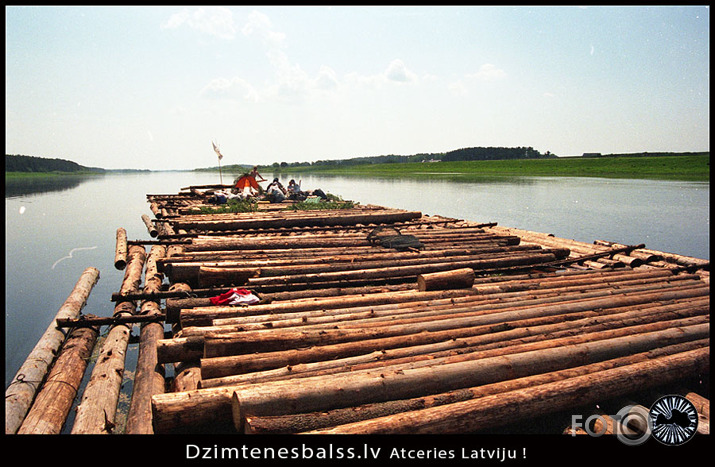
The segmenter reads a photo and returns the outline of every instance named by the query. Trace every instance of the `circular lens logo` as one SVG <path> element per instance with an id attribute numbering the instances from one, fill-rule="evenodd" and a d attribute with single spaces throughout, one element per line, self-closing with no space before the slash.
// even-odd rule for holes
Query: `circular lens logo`
<path id="1" fill-rule="evenodd" d="M 650 414 L 652 429 L 652 435 L 660 442 L 667 445 L 679 445 L 685 443 L 693 437 L 697 429 L 698 423 L 698 414 L 693 404 L 683 396 L 675 395 L 669 395 L 661 398 L 656 401 L 651 408 Z"/>

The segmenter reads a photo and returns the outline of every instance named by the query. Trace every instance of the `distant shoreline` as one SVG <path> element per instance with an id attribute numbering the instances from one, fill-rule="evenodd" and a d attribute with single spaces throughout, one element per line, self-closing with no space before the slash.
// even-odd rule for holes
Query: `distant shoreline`
<path id="1" fill-rule="evenodd" d="M 709 153 L 695 155 L 653 156 L 586 157 L 479 161 L 370 164 L 338 167 L 334 166 L 314 166 L 273 168 L 265 167 L 280 173 L 296 173 L 338 175 L 388 176 L 395 177 L 407 176 L 414 177 L 424 177 L 447 176 L 451 178 L 470 178 L 504 176 L 561 176 L 650 179 L 691 181 L 709 181 Z"/>
<path id="2" fill-rule="evenodd" d="M 641 155 L 627 156 L 623 155 L 594 157 L 566 157 L 542 159 L 521 159 L 477 161 L 390 163 L 351 165 L 313 165 L 280 167 L 270 166 L 259 166 L 262 171 L 287 174 L 346 175 L 377 177 L 448 177 L 454 179 L 476 179 L 480 177 L 517 176 L 557 176 L 623 178 L 690 181 L 710 181 L 709 164 L 711 155 L 704 153 L 666 156 L 662 155 L 655 156 Z M 35 172 L 5 172 L 5 179 L 38 178 L 60 176 L 95 176 L 108 174 L 166 172 L 176 170 L 127 170 L 63 172 L 59 171 Z M 246 172 L 245 167 L 236 172 L 236 166 L 223 167 L 224 174 L 236 175 L 240 172 Z M 218 167 L 190 169 L 185 171 L 219 172 Z"/>

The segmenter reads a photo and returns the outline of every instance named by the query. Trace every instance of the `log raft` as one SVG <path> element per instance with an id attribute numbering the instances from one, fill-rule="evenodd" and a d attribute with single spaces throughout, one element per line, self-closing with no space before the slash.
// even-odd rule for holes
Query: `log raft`
<path id="1" fill-rule="evenodd" d="M 695 401 L 701 422 L 699 433 L 709 433 L 709 294 L 709 261 L 602 240 L 586 243 L 537 232 L 358 203 L 346 210 L 285 210 L 292 203 L 260 203 L 258 212 L 205 214 L 208 186 L 191 186 L 176 194 L 148 194 L 149 214 L 140 217 L 152 240 L 126 241 L 126 230 L 118 228 L 114 267 L 125 270 L 125 279 L 111 300 L 117 302 L 113 316 L 59 315 L 54 325 L 77 337 L 107 325 L 110 335 L 85 391 L 71 433 L 113 433 L 144 434 L 217 432 L 250 434 L 307 433 L 482 433 L 504 425 L 581 409 L 586 403 L 605 407 L 619 396 L 646 406 L 653 394 L 678 392 Z M 58 363 L 34 409 L 20 408 L 10 432 L 18 431 L 25 411 L 31 413 L 20 432 L 57 432 L 72 393 L 53 397 L 46 395 L 70 374 L 55 376 L 73 356 L 68 352 Z M 115 413 L 128 345 L 137 345 L 139 353 L 126 426 L 121 426 Z M 128 342 L 133 325 L 142 325 L 136 344 Z M 389 232 L 394 243 L 374 240 Z M 569 432 L 566 425 L 553 427 L 555 433 Z M 40 419 L 58 413 L 49 423 Z"/>

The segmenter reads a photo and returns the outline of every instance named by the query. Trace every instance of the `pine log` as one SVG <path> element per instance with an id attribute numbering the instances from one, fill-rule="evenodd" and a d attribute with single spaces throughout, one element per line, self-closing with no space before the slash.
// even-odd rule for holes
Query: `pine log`
<path id="1" fill-rule="evenodd" d="M 450 291 L 433 291 L 415 295 L 414 291 L 403 290 L 371 294 L 340 297 L 322 297 L 291 302 L 279 302 L 268 304 L 260 304 L 247 307 L 200 307 L 189 309 L 181 309 L 180 316 L 182 326 L 193 326 L 210 325 L 214 319 L 233 317 L 249 314 L 260 314 L 278 311 L 286 312 L 303 311 L 318 309 L 330 309 L 360 306 L 374 306 L 387 303 L 396 303 L 413 302 L 435 298 L 451 297 Z"/>
<path id="2" fill-rule="evenodd" d="M 118 228 L 116 232 L 116 238 L 115 257 L 114 264 L 115 268 L 119 270 L 123 270 L 126 266 L 127 260 L 127 234 L 125 228 Z"/>
<path id="3" fill-rule="evenodd" d="M 175 366 L 175 375 L 172 388 L 174 392 L 181 392 L 195 390 L 200 387 L 201 379 L 201 370 L 199 360 L 182 362 Z"/>
<path id="4" fill-rule="evenodd" d="M 231 268 L 218 268 L 201 266 L 199 269 L 198 279 L 196 281 L 200 287 L 236 285 L 243 285 L 251 278 L 256 277 L 259 273 L 259 269 Z"/>
<path id="5" fill-rule="evenodd" d="M 90 380 L 85 388 L 80 404 L 77 408 L 77 413 L 71 434 L 111 434 L 116 426 L 114 422 L 121 384 L 123 377 L 126 351 L 131 331 L 127 325 L 117 325 L 111 328 L 104 341 Z"/>
<path id="6" fill-rule="evenodd" d="M 128 263 L 125 269 L 125 273 L 122 284 L 121 283 L 119 294 L 120 297 L 130 293 L 137 293 L 140 289 L 144 265 L 146 258 L 146 251 L 143 246 L 135 245 L 129 246 L 128 255 Z"/>
<path id="7" fill-rule="evenodd" d="M 416 300 L 404 300 L 405 294 L 362 297 L 362 302 L 355 300 L 348 304 L 353 297 L 345 297 L 346 302 L 333 305 L 334 301 L 296 301 L 284 304 L 277 302 L 263 306 L 259 304 L 237 311 L 235 307 L 197 308 L 185 312 L 212 318 L 215 327 L 233 325 L 241 326 L 248 323 L 270 322 L 271 327 L 280 327 L 282 321 L 304 324 L 364 318 L 392 317 L 396 319 L 398 314 L 417 313 L 422 311 L 437 312 L 447 311 L 456 313 L 469 309 L 475 312 L 477 306 L 493 304 L 497 307 L 504 305 L 516 306 L 520 303 L 532 305 L 562 300 L 567 302 L 570 296 L 583 299 L 623 294 L 627 292 L 643 292 L 667 289 L 701 288 L 705 286 L 696 276 L 681 275 L 668 278 L 652 278 L 617 281 L 604 280 L 600 283 L 587 281 L 562 287 L 553 287 L 562 283 L 544 284 L 543 288 L 535 290 L 529 284 L 496 287 L 478 286 L 464 293 L 460 290 L 453 294 L 431 295 L 436 292 L 413 294 Z M 583 284 L 593 284 L 584 292 Z M 209 324 L 207 319 L 199 324 Z M 226 318 L 217 317 L 221 315 L 230 316 Z"/>
<path id="8" fill-rule="evenodd" d="M 475 277 L 474 269 L 469 268 L 463 268 L 463 269 L 418 275 L 417 279 L 419 291 L 437 290 L 441 290 L 457 288 L 469 288 L 473 286 Z"/>
<path id="9" fill-rule="evenodd" d="M 333 251 L 320 248 L 308 253 L 304 250 L 297 250 L 248 251 L 210 252 L 199 254 L 183 255 L 165 259 L 159 262 L 161 270 L 168 270 L 175 267 L 192 265 L 219 266 L 238 267 L 236 266 L 251 267 L 306 264 L 321 264 L 327 262 L 346 262 L 411 258 L 454 256 L 538 250 L 543 249 L 536 245 L 502 245 L 485 244 L 481 245 L 426 249 L 418 251 L 399 251 L 384 249 L 379 250 L 371 249 L 344 251 Z"/>
<path id="10" fill-rule="evenodd" d="M 605 398 L 610 398 L 679 380 L 684 377 L 709 371 L 709 348 L 689 351 L 568 379 L 457 403 L 368 420 L 324 430 L 310 432 L 315 434 L 402 433 L 418 434 L 429 433 L 470 433 L 542 415 L 597 402 Z"/>
<path id="11" fill-rule="evenodd" d="M 469 329 L 469 332 L 460 332 L 458 337 L 450 331 L 444 331 L 338 344 L 309 348 L 222 357 L 205 358 L 201 360 L 202 375 L 205 380 L 236 375 L 282 368 L 296 368 L 309 363 L 332 359 L 344 359 L 379 351 L 383 353 L 383 360 L 393 355 L 415 354 L 424 349 L 438 348 L 442 350 L 451 348 L 458 349 L 472 345 L 484 345 L 497 343 L 510 337 L 516 338 L 530 335 L 534 330 L 530 328 L 514 328 L 481 326 Z M 578 319 L 592 319 L 598 316 L 598 313 L 588 312 L 580 315 Z M 707 308 L 708 304 L 693 305 L 693 315 L 699 314 L 703 308 Z M 541 321 L 538 325 L 548 325 L 548 322 Z M 530 321 L 524 320 L 525 326 Z"/>
<path id="12" fill-rule="evenodd" d="M 375 328 L 337 329 L 313 329 L 301 331 L 283 330 L 269 334 L 261 331 L 244 332 L 208 333 L 204 334 L 204 356 L 209 357 L 263 350 L 284 350 L 293 346 L 295 342 L 302 342 L 304 346 L 328 344 L 366 339 L 449 329 L 458 330 L 465 327 L 498 323 L 497 319 L 487 315 L 448 320 L 441 322 L 421 323 L 413 325 Z M 610 308 L 647 302 L 668 297 L 684 297 L 701 295 L 709 286 L 679 291 L 668 291 L 652 293 L 628 294 L 598 299 L 559 304 L 528 310 L 532 313 L 548 313 L 553 315 L 599 308 Z"/>
<path id="13" fill-rule="evenodd" d="M 211 230 L 248 229 L 262 227 L 272 227 L 321 226 L 331 226 L 365 224 L 373 223 L 377 224 L 384 223 L 403 222 L 420 218 L 422 214 L 414 211 L 382 210 L 384 211 L 357 213 L 353 212 L 346 214 L 332 211 L 330 216 L 325 216 L 323 212 L 316 216 L 312 215 L 303 215 L 296 217 L 279 216 L 262 218 L 254 215 L 248 218 L 240 219 L 237 215 L 235 220 L 213 221 L 192 221 L 185 219 L 178 220 L 173 222 L 174 228 L 185 229 L 204 229 Z"/>
<path id="14" fill-rule="evenodd" d="M 534 266 L 555 261 L 562 254 L 562 250 L 544 250 L 543 252 L 493 259 L 478 259 L 459 261 L 444 261 L 430 264 L 388 267 L 381 267 L 366 269 L 307 274 L 298 274 L 292 275 L 252 278 L 248 280 L 249 286 L 258 286 L 272 284 L 283 284 L 287 282 L 312 282 L 346 280 L 384 278 L 402 276 L 416 276 L 420 274 L 436 272 L 462 268 L 472 268 L 476 270 L 488 270 L 515 267 Z"/>
<path id="15" fill-rule="evenodd" d="M 553 382 L 619 367 L 709 346 L 709 339 L 700 340 L 668 346 L 633 355 L 582 366 L 474 387 L 459 389 L 450 392 L 415 398 L 382 402 L 326 411 L 272 416 L 247 416 L 242 424 L 240 420 L 237 426 L 243 425 L 246 434 L 285 434 L 311 431 L 380 417 L 449 404 Z"/>
<path id="16" fill-rule="evenodd" d="M 17 434 L 60 434 L 78 392 L 99 333 L 98 328 L 87 327 L 72 330 L 68 336 L 46 381 L 42 387 Z"/>
<path id="17" fill-rule="evenodd" d="M 138 354 L 130 406 L 125 430 L 127 434 L 152 434 L 151 409 L 151 396 L 164 392 L 164 378 L 165 374 L 163 365 L 158 363 L 156 348 L 156 343 L 165 336 L 163 323 L 146 323 L 141 327 Z M 146 301 L 142 306 L 141 313 L 147 315 L 162 315 L 157 302 Z"/>
<path id="18" fill-rule="evenodd" d="M 145 225 L 150 236 L 154 238 L 158 236 L 158 232 L 155 225 L 153 223 L 151 219 L 146 214 L 142 214 L 141 216 L 142 220 Z"/>
<path id="19" fill-rule="evenodd" d="M 485 332 L 483 327 L 472 328 L 450 329 L 443 331 L 437 331 L 392 337 L 378 340 L 358 341 L 351 344 L 339 345 L 335 348 L 336 354 L 327 353 L 333 357 L 355 355 L 349 352 L 370 352 L 377 344 L 386 348 L 410 344 L 433 342 L 478 334 Z M 558 315 L 562 312 L 574 313 L 580 310 L 588 310 L 605 308 L 615 308 L 640 304 L 644 304 L 661 299 L 668 300 L 685 299 L 689 296 L 708 296 L 708 288 L 691 289 L 665 294 L 659 291 L 635 296 L 627 296 L 619 297 L 620 302 L 615 302 L 609 299 L 586 302 L 581 301 L 570 304 L 571 310 L 560 305 L 560 309 L 550 310 L 551 305 L 544 305 L 548 315 Z M 216 363 L 216 368 L 241 368 L 247 364 L 251 366 L 268 362 L 257 359 L 247 362 L 240 356 L 224 358 L 212 361 Z M 178 342 L 162 341 L 166 347 L 162 352 L 173 358 L 179 358 L 182 353 L 180 347 L 186 345 L 187 341 L 176 340 Z M 203 338 L 192 338 L 194 343 L 191 348 L 195 349 L 189 355 L 196 355 L 202 347 Z M 538 306 L 524 307 L 533 316 L 538 316 L 541 311 Z M 298 355 L 310 355 L 310 350 L 287 351 L 296 355 L 290 358 L 298 358 Z M 526 315 L 517 311 L 514 317 L 524 319 Z M 210 362 L 205 362 L 205 367 L 214 366 Z M 323 347 L 323 352 L 328 352 L 327 348 Z M 294 363 L 305 360 L 292 360 Z M 300 343 L 303 347 L 308 344 Z M 486 310 L 494 306 L 488 306 Z M 510 315 L 502 315 L 502 318 Z M 483 320 L 482 325 L 487 324 Z M 257 351 L 258 347 L 252 350 Z M 504 311 L 509 311 L 507 307 Z"/>
<path id="20" fill-rule="evenodd" d="M 490 331 L 491 325 L 468 328 L 414 334 L 329 345 L 313 348 L 269 352 L 258 355 L 238 355 L 208 358 L 202 359 L 202 369 L 205 378 L 221 376 L 302 363 L 313 361 L 324 358 L 339 358 L 368 353 L 375 350 L 433 343 L 447 340 L 481 335 Z M 163 341 L 168 348 L 163 352 L 171 358 L 180 359 L 181 355 L 185 354 L 187 358 L 199 354 L 203 348 L 203 341 L 200 337 L 182 339 L 184 342 Z M 707 302 L 704 307 L 709 305 L 709 298 L 704 289 L 704 298 Z M 189 349 L 188 342 L 194 342 Z M 693 306 L 703 306 L 702 303 Z"/>
<path id="21" fill-rule="evenodd" d="M 45 378 L 65 337 L 61 328 L 56 325 L 57 319 L 76 319 L 85 305 L 93 288 L 99 279 L 99 270 L 91 267 L 85 269 L 79 278 L 70 294 L 58 311 L 55 317 L 18 371 L 6 390 L 6 434 L 13 434 L 17 432 L 31 405 L 39 386 Z"/>
<path id="22" fill-rule="evenodd" d="M 235 275 L 237 281 L 259 276 L 263 278 L 280 276 L 295 281 L 296 275 L 299 279 L 309 274 L 322 274 L 334 272 L 379 269 L 383 270 L 409 266 L 430 265 L 438 263 L 451 263 L 464 264 L 471 261 L 478 261 L 483 262 L 513 259 L 514 255 L 501 251 L 491 254 L 486 254 L 455 256 L 440 256 L 438 260 L 434 258 L 421 256 L 391 260 L 363 261 L 356 258 L 354 261 L 338 262 L 327 259 L 320 264 L 260 265 L 241 264 L 236 262 L 202 264 L 200 263 L 176 264 L 167 269 L 167 274 L 175 281 L 184 281 L 197 282 L 202 286 L 222 285 L 223 276 Z M 207 280 L 203 285 L 201 279 L 205 270 L 210 271 L 212 280 Z M 540 250 L 531 250 L 528 257 L 550 253 Z M 387 277 L 372 274 L 368 277 Z M 411 271 L 400 275 L 413 275 Z"/>
<path id="23" fill-rule="evenodd" d="M 336 270 L 359 269 L 367 269 L 373 267 L 386 267 L 434 262 L 436 258 L 455 261 L 472 259 L 476 257 L 485 258 L 498 255 L 503 256 L 520 252 L 539 252 L 541 248 L 534 246 L 518 246 L 514 247 L 495 247 L 480 249 L 457 249 L 422 251 L 417 252 L 335 255 L 284 256 L 271 258 L 248 257 L 236 260 L 230 257 L 218 257 L 213 260 L 197 261 L 196 257 L 185 261 L 170 260 L 162 262 L 162 270 L 175 281 L 194 279 L 200 267 L 233 268 L 260 269 L 262 276 L 325 272 Z"/>
<path id="24" fill-rule="evenodd" d="M 308 320 L 316 316 L 340 314 L 346 311 L 350 313 L 369 312 L 377 316 L 381 310 L 394 310 L 399 307 L 398 303 L 414 303 L 416 307 L 421 306 L 436 309 L 441 305 L 472 304 L 500 294 L 499 299 L 502 303 L 509 298 L 518 296 L 515 292 L 531 291 L 530 298 L 534 298 L 536 294 L 556 292 L 565 293 L 571 290 L 582 295 L 585 286 L 594 291 L 594 287 L 603 288 L 616 287 L 621 290 L 624 285 L 644 284 L 666 280 L 678 280 L 699 279 L 694 275 L 674 275 L 668 271 L 650 270 L 645 272 L 611 273 L 573 274 L 560 277 L 519 276 L 511 280 L 502 279 L 502 281 L 479 279 L 473 290 L 447 294 L 437 293 L 385 295 L 370 295 L 366 293 L 375 290 L 381 293 L 380 289 L 366 289 L 354 290 L 361 293 L 357 300 L 349 295 L 352 289 L 343 289 L 343 297 L 338 301 L 311 294 L 307 300 L 294 299 L 289 303 L 280 303 L 274 300 L 271 304 L 254 305 L 244 309 L 219 307 L 215 308 L 203 308 L 199 300 L 187 299 L 183 308 L 201 308 L 192 311 L 198 315 L 210 313 L 214 325 L 242 324 L 248 322 L 259 321 L 263 319 L 248 320 L 248 316 L 262 316 L 274 323 L 283 319 L 293 319 Z M 261 296 L 265 298 L 277 297 L 290 299 L 296 295 L 289 294 L 271 294 Z M 221 314 L 241 316 L 221 318 L 211 312 L 212 310 Z M 200 323 L 189 318 L 187 324 L 209 324 L 208 320 Z M 180 303 L 174 307 L 182 308 Z M 439 300 L 446 297 L 450 300 Z M 590 296 L 586 293 L 583 298 Z"/>
<path id="25" fill-rule="evenodd" d="M 344 235 L 334 236 L 300 235 L 292 234 L 290 235 L 243 237 L 194 237 L 186 248 L 187 255 L 195 258 L 204 257 L 239 257 L 243 255 L 265 255 L 269 257 L 294 256 L 302 252 L 313 255 L 362 253 L 375 254 L 395 254 L 396 250 L 379 246 L 368 241 L 365 235 L 351 236 Z M 519 245 L 520 239 L 514 236 L 474 235 L 465 232 L 433 237 L 416 235 L 423 244 L 424 251 L 443 249 L 479 249 L 514 246 Z M 537 249 L 543 247 L 536 245 L 529 245 L 523 249 Z"/>
<path id="26" fill-rule="evenodd" d="M 423 302 L 336 309 L 328 309 L 303 312 L 274 313 L 262 315 L 247 314 L 239 318 L 214 319 L 214 326 L 184 326 L 182 333 L 183 337 L 224 333 L 298 327 L 302 330 L 318 329 L 329 325 L 332 329 L 393 325 L 448 319 L 463 318 L 486 314 L 491 315 L 499 309 L 503 311 L 557 302 L 561 304 L 588 299 L 632 293 L 659 292 L 669 289 L 679 289 L 696 288 L 703 292 L 703 284 L 696 283 L 675 281 L 674 283 L 655 282 L 651 285 L 647 284 L 626 288 L 626 281 L 614 292 L 607 286 L 602 289 L 593 287 L 589 293 L 579 293 L 580 289 L 569 291 L 565 289 L 557 289 L 551 293 L 541 293 L 523 297 L 513 293 L 466 297 L 455 297 L 450 300 L 434 300 L 427 303 Z M 493 316 L 497 319 L 506 315 Z"/>
<path id="27" fill-rule="evenodd" d="M 680 342 L 705 338 L 709 332 L 708 324 L 598 341 L 582 344 L 442 365 L 400 370 L 393 372 L 376 370 L 358 371 L 343 375 L 331 375 L 270 382 L 255 386 L 251 385 L 205 389 L 180 393 L 159 394 L 152 398 L 154 428 L 157 433 L 183 426 L 202 423 L 212 420 L 216 422 L 231 422 L 233 392 L 237 393 L 239 412 L 233 419 L 243 420 L 246 415 L 270 415 L 327 410 L 366 403 L 405 398 L 448 391 L 456 388 L 474 386 L 577 366 L 629 355 Z"/>
<path id="28" fill-rule="evenodd" d="M 481 352 L 479 356 L 487 356 L 493 351 L 498 352 L 506 346 L 511 352 L 526 348 L 533 349 L 573 343 L 594 338 L 596 331 L 603 337 L 612 337 L 625 333 L 635 333 L 660 330 L 673 326 L 700 324 L 707 321 L 708 304 L 698 305 L 682 306 L 678 304 L 662 307 L 645 308 L 606 315 L 580 317 L 572 321 L 535 319 L 512 322 L 507 330 L 429 344 L 381 350 L 353 357 L 340 358 L 312 363 L 290 364 L 271 370 L 250 372 L 229 376 L 217 374 L 215 369 L 202 364 L 203 375 L 202 387 L 213 387 L 294 377 L 300 377 L 311 374 L 357 370 L 371 367 L 415 362 L 421 360 L 433 360 L 437 358 Z"/>
<path id="29" fill-rule="evenodd" d="M 101 348 L 89 381 L 86 386 L 77 413 L 72 430 L 72 434 L 107 434 L 112 433 L 115 427 L 115 416 L 125 369 L 125 362 L 126 352 L 131 334 L 131 324 L 119 324 L 110 328 Z M 146 258 L 146 251 L 143 246 L 133 245 L 129 249 L 129 260 L 125 272 L 125 276 L 119 294 L 124 294 L 138 291 Z M 117 304 L 114 310 L 114 316 L 133 315 L 137 306 L 132 301 L 125 301 Z"/>

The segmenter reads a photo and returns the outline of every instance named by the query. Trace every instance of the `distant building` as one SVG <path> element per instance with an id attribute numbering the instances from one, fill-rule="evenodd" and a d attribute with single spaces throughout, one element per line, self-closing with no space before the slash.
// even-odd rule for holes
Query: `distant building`
<path id="1" fill-rule="evenodd" d="M 600 153 L 583 153 L 582 157 L 600 157 L 603 155 Z"/>

